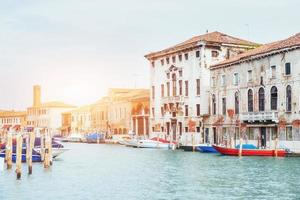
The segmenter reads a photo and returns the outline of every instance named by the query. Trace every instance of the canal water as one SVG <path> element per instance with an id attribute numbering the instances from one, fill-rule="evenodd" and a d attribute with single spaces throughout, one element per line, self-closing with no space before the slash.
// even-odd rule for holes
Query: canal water
<path id="1" fill-rule="evenodd" d="M 56 199 L 69 200 L 92 200 L 96 199 L 105 200 L 150 200 L 201 199 L 300 199 L 300 158 L 272 158 L 246 157 L 240 158 L 191 152 L 145 149 L 137 149 L 114 145 L 68 144 L 64 146 L 71 149 L 54 162 L 53 168 L 45 171 L 40 163 L 35 163 L 33 167 L 33 175 L 27 176 L 27 167 L 23 165 L 22 180 L 17 181 L 14 170 L 0 172 L 0 200 L 25 200 L 46 199 L 52 200 Z"/>

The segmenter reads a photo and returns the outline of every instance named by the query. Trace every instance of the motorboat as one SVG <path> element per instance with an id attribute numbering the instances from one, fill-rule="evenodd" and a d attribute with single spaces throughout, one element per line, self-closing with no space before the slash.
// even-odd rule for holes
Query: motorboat
<path id="1" fill-rule="evenodd" d="M 196 147 L 196 150 L 203 153 L 218 153 L 218 151 L 210 144 L 202 144 L 204 145 L 200 145 Z"/>
<path id="2" fill-rule="evenodd" d="M 176 144 L 175 142 L 171 142 L 160 138 L 155 137 L 151 139 L 144 139 L 140 140 L 136 139 L 131 140 L 128 142 L 128 146 L 130 146 L 138 148 L 150 148 L 167 149 L 172 148 L 177 145 Z"/>
<path id="3" fill-rule="evenodd" d="M 278 150 L 272 149 L 246 149 L 240 148 L 242 149 L 236 148 L 229 148 L 221 146 L 215 145 L 212 146 L 217 150 L 217 151 L 223 155 L 234 156 L 239 156 L 240 151 L 241 149 L 241 155 L 244 156 L 272 156 L 285 157 L 287 154 L 286 150 L 282 149 L 276 149 Z"/>

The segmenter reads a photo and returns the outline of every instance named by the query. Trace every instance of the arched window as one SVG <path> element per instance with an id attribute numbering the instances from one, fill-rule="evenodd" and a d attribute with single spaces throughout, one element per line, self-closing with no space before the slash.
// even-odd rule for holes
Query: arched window
<path id="1" fill-rule="evenodd" d="M 290 112 L 292 109 L 292 89 L 290 85 L 288 85 L 286 89 L 286 111 Z"/>
<path id="2" fill-rule="evenodd" d="M 265 93 L 263 88 L 260 88 L 259 91 L 259 111 L 264 111 L 265 109 Z"/>
<path id="3" fill-rule="evenodd" d="M 277 87 L 273 86 L 271 89 L 271 110 L 277 110 L 278 98 L 278 92 Z"/>
<path id="4" fill-rule="evenodd" d="M 252 89 L 249 89 L 248 92 L 248 112 L 253 112 L 253 93 Z"/>
<path id="5" fill-rule="evenodd" d="M 216 115 L 216 99 L 214 93 L 212 96 L 212 111 L 213 115 Z"/>
<path id="6" fill-rule="evenodd" d="M 235 94 L 235 114 L 239 114 L 239 94 L 237 91 Z"/>

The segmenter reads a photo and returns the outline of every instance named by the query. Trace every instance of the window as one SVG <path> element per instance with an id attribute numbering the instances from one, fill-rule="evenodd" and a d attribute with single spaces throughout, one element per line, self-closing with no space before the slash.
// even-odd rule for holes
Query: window
<path id="1" fill-rule="evenodd" d="M 182 77 L 182 70 L 179 70 L 179 76 Z"/>
<path id="2" fill-rule="evenodd" d="M 196 90 L 196 94 L 199 95 L 200 95 L 200 79 L 196 79 L 196 86 L 197 86 Z"/>
<path id="3" fill-rule="evenodd" d="M 188 96 L 188 81 L 185 81 L 185 96 Z"/>
<path id="4" fill-rule="evenodd" d="M 182 95 L 182 80 L 179 80 L 179 95 Z"/>
<path id="5" fill-rule="evenodd" d="M 187 134 L 188 130 L 188 127 L 185 127 L 185 131 Z"/>
<path id="6" fill-rule="evenodd" d="M 276 66 L 274 65 L 275 66 L 271 66 L 271 78 L 276 78 Z"/>
<path id="7" fill-rule="evenodd" d="M 176 89 L 177 91 L 176 84 L 176 74 L 172 74 L 172 85 L 173 91 L 172 89 L 173 95 L 174 96 L 176 96 Z"/>
<path id="8" fill-rule="evenodd" d="M 164 97 L 164 84 L 161 84 L 161 97 Z"/>
<path id="9" fill-rule="evenodd" d="M 285 63 L 285 75 L 291 75 L 291 64 L 289 63 Z"/>
<path id="10" fill-rule="evenodd" d="M 152 67 L 154 68 L 155 66 L 155 62 L 151 62 Z"/>
<path id="11" fill-rule="evenodd" d="M 238 73 L 234 73 L 234 82 L 233 80 L 234 84 L 234 85 L 238 85 L 239 81 L 239 74 Z"/>
<path id="12" fill-rule="evenodd" d="M 215 87 L 216 87 L 216 78 L 214 77 L 212 77 L 212 86 Z"/>
<path id="13" fill-rule="evenodd" d="M 161 64 L 163 67 L 164 63 L 164 59 L 161 59 Z"/>
<path id="14" fill-rule="evenodd" d="M 200 57 L 200 51 L 196 51 L 196 56 L 197 58 Z"/>
<path id="15" fill-rule="evenodd" d="M 277 106 L 278 102 L 277 104 L 278 98 L 278 91 L 276 87 L 274 85 L 271 89 L 271 103 L 270 107 L 271 105 L 271 110 L 277 110 Z"/>
<path id="16" fill-rule="evenodd" d="M 254 128 L 248 128 L 247 135 L 247 139 L 250 140 L 254 140 L 255 139 L 254 132 Z"/>
<path id="17" fill-rule="evenodd" d="M 213 115 L 216 115 L 216 98 L 214 94 L 212 96 L 212 111 Z"/>
<path id="18" fill-rule="evenodd" d="M 286 110 L 287 112 L 291 112 L 292 108 L 292 101 L 291 103 L 292 99 L 292 89 L 290 85 L 288 85 L 286 89 Z"/>
<path id="19" fill-rule="evenodd" d="M 265 89 L 261 88 L 259 90 L 259 111 L 265 111 L 265 95 L 264 90 Z"/>
<path id="20" fill-rule="evenodd" d="M 167 82 L 167 95 L 169 98 L 170 94 L 170 82 Z"/>
<path id="21" fill-rule="evenodd" d="M 292 128 L 293 127 L 290 126 L 286 127 L 286 140 L 288 141 L 292 141 L 293 139 Z"/>
<path id="22" fill-rule="evenodd" d="M 175 63 L 176 61 L 176 56 L 173 56 L 172 58 L 172 62 Z"/>
<path id="23" fill-rule="evenodd" d="M 188 105 L 185 105 L 185 115 L 187 118 L 188 114 Z"/>
<path id="24" fill-rule="evenodd" d="M 182 59 L 182 54 L 178 55 L 178 58 L 181 63 Z"/>
<path id="25" fill-rule="evenodd" d="M 217 51 L 212 51 L 211 54 L 212 57 L 218 57 L 219 56 L 219 52 Z"/>
<path id="26" fill-rule="evenodd" d="M 223 75 L 221 77 L 221 86 L 225 86 L 226 84 L 226 77 L 227 76 Z"/>
<path id="27" fill-rule="evenodd" d="M 225 115 L 226 115 L 226 99 L 224 96 L 222 99 L 222 114 Z"/>
<path id="28" fill-rule="evenodd" d="M 155 86 L 152 86 L 152 97 L 154 100 L 155 96 Z"/>
<path id="29" fill-rule="evenodd" d="M 166 58 L 166 63 L 169 64 L 169 57 Z"/>
<path id="30" fill-rule="evenodd" d="M 165 74 L 167 75 L 167 79 L 170 79 L 170 73 L 168 72 Z"/>
<path id="31" fill-rule="evenodd" d="M 185 53 L 184 56 L 185 56 L 185 60 L 188 60 L 188 53 Z"/>
<path id="32" fill-rule="evenodd" d="M 152 115 L 154 118 L 155 114 L 155 110 L 153 106 L 152 111 Z"/>
<path id="33" fill-rule="evenodd" d="M 248 91 L 248 112 L 253 112 L 253 92 L 250 88 Z"/>
<path id="34" fill-rule="evenodd" d="M 235 94 L 235 114 L 239 114 L 239 94 L 237 91 Z"/>
<path id="35" fill-rule="evenodd" d="M 200 133 L 200 127 L 198 125 L 196 128 L 196 132 L 199 133 Z"/>
<path id="36" fill-rule="evenodd" d="M 252 70 L 248 70 L 247 77 L 248 82 L 251 82 L 252 80 Z"/>
<path id="37" fill-rule="evenodd" d="M 196 104 L 196 108 L 197 116 L 200 116 L 200 104 Z"/>
<path id="38" fill-rule="evenodd" d="M 161 116 L 164 116 L 164 107 L 161 107 Z"/>

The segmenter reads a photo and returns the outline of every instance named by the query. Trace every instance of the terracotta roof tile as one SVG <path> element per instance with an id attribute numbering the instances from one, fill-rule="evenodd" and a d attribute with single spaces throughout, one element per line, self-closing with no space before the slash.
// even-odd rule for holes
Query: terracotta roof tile
<path id="1" fill-rule="evenodd" d="M 154 57 L 162 54 L 166 54 L 171 53 L 193 46 L 197 45 L 198 42 L 202 41 L 214 43 L 219 43 L 237 45 L 250 46 L 250 47 L 254 46 L 258 46 L 259 44 L 245 40 L 231 36 L 228 35 L 220 32 L 215 31 L 215 32 L 208 33 L 206 34 L 193 37 L 190 39 L 176 45 L 172 47 L 165 49 L 161 51 L 151 53 L 146 55 L 145 57 L 148 58 Z"/>
<path id="2" fill-rule="evenodd" d="M 255 49 L 251 50 L 248 51 L 236 56 L 211 66 L 211 69 L 220 67 L 224 67 L 230 65 L 247 61 L 256 58 L 259 56 L 267 54 L 271 54 L 277 51 L 285 49 L 299 47 L 300 49 L 300 33 L 286 39 L 278 41 L 263 45 Z"/>

